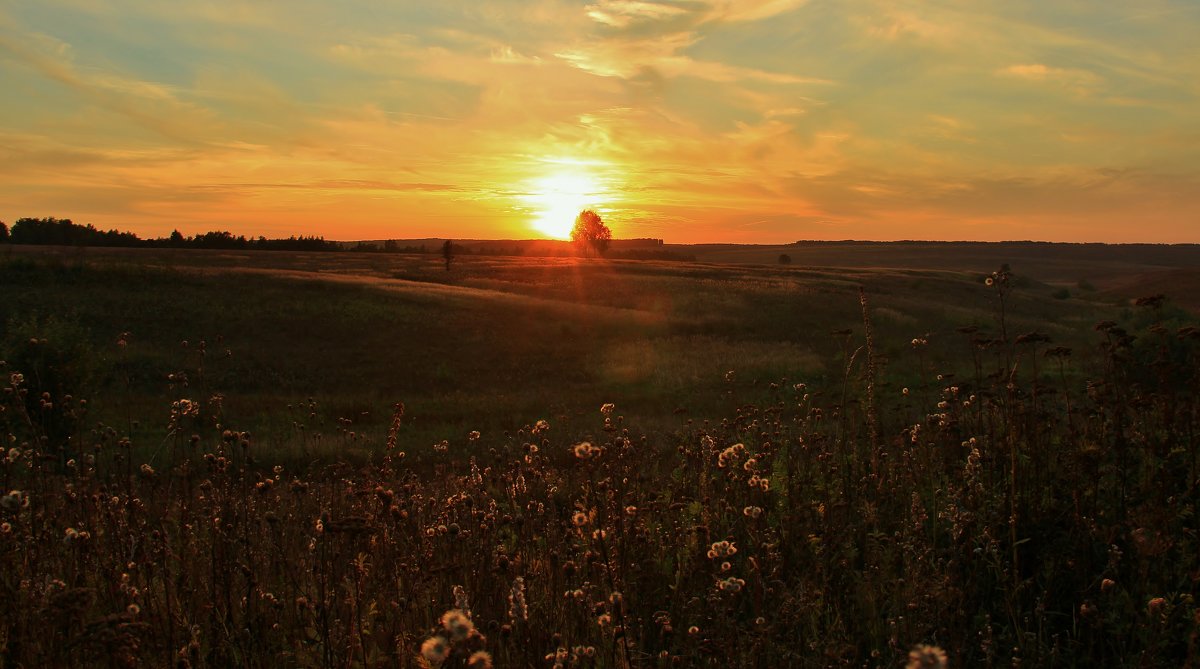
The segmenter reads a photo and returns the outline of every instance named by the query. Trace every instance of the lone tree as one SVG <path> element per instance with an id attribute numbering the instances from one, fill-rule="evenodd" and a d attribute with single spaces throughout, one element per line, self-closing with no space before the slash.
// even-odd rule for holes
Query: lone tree
<path id="1" fill-rule="evenodd" d="M 452 241 L 448 239 L 444 242 L 442 249 L 442 253 L 444 260 L 446 271 L 450 271 L 454 250 Z"/>
<path id="2" fill-rule="evenodd" d="M 586 252 L 589 247 L 595 250 L 598 255 L 603 255 L 608 248 L 612 238 L 611 230 L 604 224 L 599 214 L 592 210 L 584 209 L 577 217 L 573 228 L 570 234 L 571 241 L 582 246 Z"/>

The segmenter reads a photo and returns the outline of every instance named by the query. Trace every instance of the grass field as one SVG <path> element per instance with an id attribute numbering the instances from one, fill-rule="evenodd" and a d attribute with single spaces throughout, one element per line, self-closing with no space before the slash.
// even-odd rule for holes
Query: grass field
<path id="1" fill-rule="evenodd" d="M 298 666 L 483 666 L 482 651 L 498 666 L 897 666 L 923 643 L 944 648 L 954 666 L 1194 666 L 1200 659 L 1197 427 L 1197 331 L 1187 301 L 1131 301 L 1141 287 L 1165 286 L 1161 272 L 1193 273 L 1188 254 L 1013 254 L 1007 247 L 847 247 L 820 257 L 792 251 L 792 265 L 721 249 L 693 248 L 699 263 L 462 256 L 446 272 L 437 256 L 0 248 L 0 353 L 7 382 L 0 421 L 11 442 L 4 466 L 0 595 L 21 613 L 0 626 L 0 666 Z M 64 642 L 49 644 L 38 633 L 49 627 Z"/>
<path id="2" fill-rule="evenodd" d="M 162 400 L 168 373 L 199 371 L 195 343 L 207 342 L 202 391 L 225 394 L 227 419 L 278 435 L 293 423 L 287 407 L 313 398 L 326 432 L 348 420 L 377 445 L 396 401 L 407 404 L 411 426 L 426 440 L 460 438 L 471 429 L 507 430 L 548 415 L 572 419 L 601 401 L 619 402 L 640 419 L 665 428 L 680 424 L 677 418 L 724 408 L 722 395 L 708 389 L 734 369 L 741 384 L 762 387 L 785 379 L 810 382 L 840 378 L 847 353 L 837 330 L 862 331 L 858 287 L 867 291 L 876 328 L 893 335 L 880 340 L 881 351 L 903 369 L 912 337 L 931 339 L 927 362 L 951 361 L 967 353 L 954 327 L 994 327 L 994 302 L 979 282 L 990 265 L 974 273 L 894 269 L 833 269 L 640 262 L 593 262 L 559 258 L 463 257 L 447 273 L 436 257 L 347 254 L 238 253 L 183 251 L 74 250 L 48 253 L 18 248 L 3 270 L 10 296 L 0 312 L 11 340 L 34 336 L 46 324 L 76 332 L 94 367 L 87 379 L 108 400 L 96 408 L 104 415 L 144 414 Z M 1111 306 L 1078 299 L 1051 299 L 1055 289 L 1030 280 L 1009 307 L 1016 331 L 1042 330 L 1069 345 Z M 146 424 L 148 440 L 158 426 Z M 128 346 L 115 346 L 123 332 Z"/>

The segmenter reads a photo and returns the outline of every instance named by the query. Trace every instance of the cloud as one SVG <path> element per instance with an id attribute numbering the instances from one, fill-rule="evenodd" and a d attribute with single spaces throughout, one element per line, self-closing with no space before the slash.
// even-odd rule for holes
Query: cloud
<path id="1" fill-rule="evenodd" d="M 705 19 L 710 21 L 733 22 L 748 22 L 759 21 L 791 12 L 807 4 L 807 0 L 712 0 L 709 4 Z"/>
<path id="2" fill-rule="evenodd" d="M 176 89 L 163 84 L 110 71 L 82 70 L 75 66 L 72 45 L 46 34 L 34 32 L 20 34 L 10 28 L 0 33 L 0 56 L 26 67 L 67 88 L 89 103 L 120 115 L 141 127 L 173 140 L 187 142 L 201 141 L 205 127 L 215 123 L 214 116 L 202 106 L 181 100 Z"/>
<path id="3" fill-rule="evenodd" d="M 1094 82 L 1098 79 L 1094 74 L 1082 70 L 1051 67 L 1040 63 L 1033 63 L 1029 64 L 1017 64 L 1002 68 L 997 72 L 1002 76 L 1012 77 L 1036 81 L 1068 81 L 1077 82 L 1081 81 Z"/>
<path id="4" fill-rule="evenodd" d="M 626 28 L 637 22 L 651 22 L 689 14 L 688 10 L 680 6 L 662 3 L 633 0 L 602 0 L 585 8 L 588 16 L 598 23 L 617 28 Z"/>

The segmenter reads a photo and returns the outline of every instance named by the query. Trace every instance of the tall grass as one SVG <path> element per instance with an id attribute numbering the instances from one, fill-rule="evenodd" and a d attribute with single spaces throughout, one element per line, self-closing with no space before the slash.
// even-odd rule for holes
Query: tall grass
<path id="1" fill-rule="evenodd" d="M 756 382 L 734 370 L 707 392 L 727 398 L 728 413 L 682 419 L 675 431 L 643 433 L 602 396 L 588 427 L 567 432 L 553 416 L 530 416 L 523 428 L 429 443 L 411 440 L 403 405 L 394 406 L 386 442 L 335 465 L 282 464 L 221 412 L 225 398 L 205 391 L 196 373 L 214 352 L 188 348 L 186 386 L 177 376 L 155 413 L 132 415 L 124 425 L 102 425 L 89 417 L 87 402 L 67 388 L 47 385 L 35 366 L 65 350 L 49 336 L 25 342 L 29 349 L 5 364 L 0 431 L 7 440 L 0 464 L 0 666 L 336 667 L 495 666 L 666 667 L 892 666 L 945 652 L 951 666 L 1196 666 L 1200 661 L 1200 542 L 1197 537 L 1200 332 L 1152 297 L 1124 321 L 1098 324 L 1092 353 L 1068 350 L 1037 331 L 1017 333 L 997 302 L 996 324 L 933 340 L 920 333 L 834 334 L 833 348 L 842 350 L 839 379 Z M 316 406 L 295 404 L 289 434 L 274 438 L 310 450 Z M 162 426 L 161 441 L 148 448 L 129 439 L 132 422 Z M 353 449 L 361 437 L 348 422 L 322 448 Z M 979 296 L 1010 300 L 1007 274 L 997 272 Z M 942 368 L 936 347 L 962 347 L 963 369 Z M 861 314 L 868 333 L 874 297 L 863 295 Z"/>

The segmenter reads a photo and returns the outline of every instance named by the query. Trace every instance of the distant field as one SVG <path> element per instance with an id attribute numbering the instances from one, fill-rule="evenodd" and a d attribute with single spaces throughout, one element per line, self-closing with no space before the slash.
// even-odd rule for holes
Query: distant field
<path id="1" fill-rule="evenodd" d="M 1027 267 L 1001 247 L 968 251 L 949 246 L 823 245 L 806 250 L 790 247 L 792 265 L 774 263 L 774 248 L 689 247 L 703 258 L 772 261 L 767 265 L 476 256 L 457 257 L 448 272 L 437 255 L 146 250 L 13 247 L 3 250 L 2 282 L 10 294 L 0 309 L 6 339 L 43 326 L 48 319 L 75 332 L 101 357 L 92 384 L 124 384 L 121 403 L 147 408 L 171 393 L 166 376 L 199 364 L 194 349 L 181 349 L 181 341 L 208 341 L 204 392 L 222 391 L 230 421 L 269 428 L 291 440 L 295 406 L 312 397 L 324 431 L 353 430 L 363 451 L 381 439 L 394 403 L 404 401 L 416 439 L 459 438 L 471 429 L 510 430 L 550 414 L 569 418 L 590 412 L 601 402 L 617 402 L 648 424 L 672 430 L 688 418 L 723 406 L 724 399 L 707 388 L 734 370 L 738 384 L 755 387 L 786 381 L 826 382 L 843 374 L 850 341 L 830 332 L 849 329 L 860 340 L 863 326 L 858 290 L 865 289 L 881 356 L 899 371 L 914 363 L 909 343 L 914 336 L 930 339 L 926 362 L 952 364 L 969 353 L 958 326 L 995 330 L 997 304 L 981 278 L 1008 261 L 1021 281 L 1007 308 L 1015 331 L 1044 330 L 1058 342 L 1077 345 L 1090 336 L 1091 324 L 1120 310 L 1088 290 L 1063 289 L 1036 279 L 1066 276 L 1068 260 L 1040 258 Z M 1126 257 L 1077 261 L 1115 273 L 1138 265 Z M 97 410 L 121 414 L 111 393 Z M 128 347 L 119 354 L 114 345 L 122 331 L 130 333 Z"/>
<path id="2" fill-rule="evenodd" d="M 1017 242 L 986 243 L 978 242 L 800 242 L 786 245 L 667 245 L 667 249 L 696 255 L 697 260 L 710 262 L 775 264 L 782 253 L 788 255 L 794 264 L 827 267 L 937 269 L 968 272 L 1005 263 L 1019 269 L 1022 275 L 1050 283 L 1072 285 L 1082 281 L 1095 284 L 1116 278 L 1148 274 L 1179 268 L 1200 268 L 1200 245 L 1120 245 Z"/>

